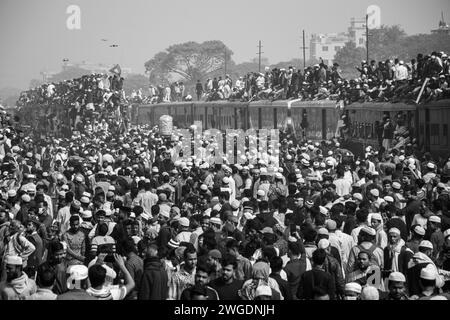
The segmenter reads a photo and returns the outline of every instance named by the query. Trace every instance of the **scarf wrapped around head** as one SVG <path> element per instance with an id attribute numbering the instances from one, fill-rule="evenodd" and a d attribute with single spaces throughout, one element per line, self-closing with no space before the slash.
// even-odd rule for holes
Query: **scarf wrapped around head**
<path id="1" fill-rule="evenodd" d="M 252 270 L 252 278 L 261 280 L 262 279 L 267 282 L 269 277 L 270 272 L 270 268 L 268 264 L 265 262 L 258 262 L 254 264 Z"/>
<path id="2" fill-rule="evenodd" d="M 264 262 L 258 262 L 253 265 L 252 274 L 252 279 L 246 281 L 243 286 L 238 292 L 239 296 L 244 300 L 254 300 L 256 292 L 257 287 L 261 285 L 269 285 L 269 280 L 270 268 L 268 264 Z"/>

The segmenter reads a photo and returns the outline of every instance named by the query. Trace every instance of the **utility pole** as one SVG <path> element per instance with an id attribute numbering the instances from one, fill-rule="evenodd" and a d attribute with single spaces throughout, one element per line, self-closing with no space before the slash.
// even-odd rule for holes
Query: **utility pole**
<path id="1" fill-rule="evenodd" d="M 368 14 L 366 14 L 366 60 L 369 65 L 369 36 L 368 19 Z"/>
<path id="2" fill-rule="evenodd" d="M 301 48 L 303 52 L 303 67 L 305 70 L 306 66 L 306 60 L 305 49 L 307 49 L 310 47 L 306 47 L 305 44 L 305 32 L 304 30 L 302 31 L 303 35 L 303 46 Z"/>
<path id="3" fill-rule="evenodd" d="M 261 44 L 261 40 L 259 40 L 259 46 L 258 44 L 259 52 L 257 53 L 259 56 L 259 61 L 258 72 L 261 72 L 261 54 L 265 52 L 261 52 L 261 48 L 262 48 Z"/>

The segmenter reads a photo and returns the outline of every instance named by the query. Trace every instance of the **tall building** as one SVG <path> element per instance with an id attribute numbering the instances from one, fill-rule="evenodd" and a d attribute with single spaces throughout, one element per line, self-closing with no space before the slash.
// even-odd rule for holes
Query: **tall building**
<path id="1" fill-rule="evenodd" d="M 438 29 L 431 30 L 431 33 L 436 34 L 445 34 L 450 35 L 450 29 L 449 25 L 445 22 L 444 17 L 444 15 L 442 11 L 441 14 L 441 19 L 439 22 Z"/>
<path id="2" fill-rule="evenodd" d="M 349 41 L 347 34 L 343 33 L 332 33 L 328 34 L 316 34 L 312 35 L 310 42 L 310 55 L 311 59 L 318 59 L 322 58 L 325 65 L 332 65 L 334 57 L 337 51 L 345 45 L 345 43 Z"/>
<path id="3" fill-rule="evenodd" d="M 353 17 L 350 21 L 350 26 L 348 30 L 349 41 L 351 41 L 355 43 L 356 47 L 365 47 L 366 43 L 366 39 L 365 34 L 366 32 L 365 19 L 361 20 L 357 20 Z"/>
<path id="4" fill-rule="evenodd" d="M 365 39 L 365 19 L 359 20 L 352 18 L 350 21 L 350 25 L 347 33 L 343 32 L 339 33 L 313 34 L 310 41 L 310 59 L 315 60 L 322 58 L 325 64 L 332 65 L 336 52 L 348 42 L 353 42 L 358 47 L 365 47 L 366 44 Z"/>

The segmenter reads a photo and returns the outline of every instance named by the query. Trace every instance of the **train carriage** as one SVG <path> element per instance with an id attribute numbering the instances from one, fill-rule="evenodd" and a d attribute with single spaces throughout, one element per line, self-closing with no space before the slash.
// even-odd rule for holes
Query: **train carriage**
<path id="1" fill-rule="evenodd" d="M 431 102 L 425 105 L 418 105 L 418 117 L 419 119 L 418 134 L 417 138 L 420 146 L 424 146 L 424 150 L 430 152 L 447 157 L 450 155 L 450 140 L 449 136 L 450 116 L 450 99 L 440 100 Z"/>
<path id="2" fill-rule="evenodd" d="M 211 102 L 198 102 L 166 103 L 138 106 L 136 114 L 136 123 L 156 125 L 161 115 L 170 114 L 174 119 L 174 125 L 178 127 L 188 127 L 196 121 L 201 121 L 204 130 L 213 128 L 222 130 L 239 128 L 245 130 L 249 128 L 260 129 L 279 129 L 285 127 L 287 118 L 291 117 L 296 136 L 315 141 L 330 139 L 337 136 L 342 136 L 337 127 L 342 111 L 336 107 L 336 101 L 325 100 L 313 101 L 285 100 L 270 101 L 241 102 L 217 101 Z M 411 138 L 416 138 L 420 149 L 426 151 L 447 156 L 450 145 L 449 133 L 450 117 L 450 100 L 446 99 L 420 105 L 400 103 L 354 103 L 346 106 L 344 112 L 348 117 L 349 130 L 345 135 L 345 144 L 354 154 L 362 155 L 366 146 L 380 147 L 381 141 L 381 128 L 380 124 L 384 115 L 388 115 L 396 126 L 396 116 L 400 115 L 405 120 Z"/>
<path id="3" fill-rule="evenodd" d="M 294 127 L 297 133 L 303 133 L 305 138 L 313 141 L 330 139 L 334 137 L 335 135 L 337 123 L 339 119 L 339 110 L 336 106 L 336 101 L 326 100 L 321 100 L 317 101 L 294 101 L 291 105 L 290 111 Z"/>
<path id="4" fill-rule="evenodd" d="M 410 133 L 410 137 L 415 137 L 418 125 L 417 106 L 409 104 L 399 103 L 394 104 L 390 103 L 369 103 L 354 103 L 345 107 L 345 113 L 348 117 L 349 131 L 348 138 L 345 144 L 356 154 L 362 155 L 366 146 L 380 147 L 382 140 L 382 130 L 379 129 L 384 116 L 388 116 L 391 120 L 391 123 L 396 126 L 398 117 L 405 120 L 405 124 Z"/>

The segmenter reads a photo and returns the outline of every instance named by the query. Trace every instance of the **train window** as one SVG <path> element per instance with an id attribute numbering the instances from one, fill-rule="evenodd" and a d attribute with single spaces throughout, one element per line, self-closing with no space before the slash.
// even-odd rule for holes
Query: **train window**
<path id="1" fill-rule="evenodd" d="M 439 124 L 435 123 L 432 123 L 430 126 L 430 144 L 434 145 L 438 145 L 440 144 L 439 141 L 440 136 L 439 133 Z"/>

